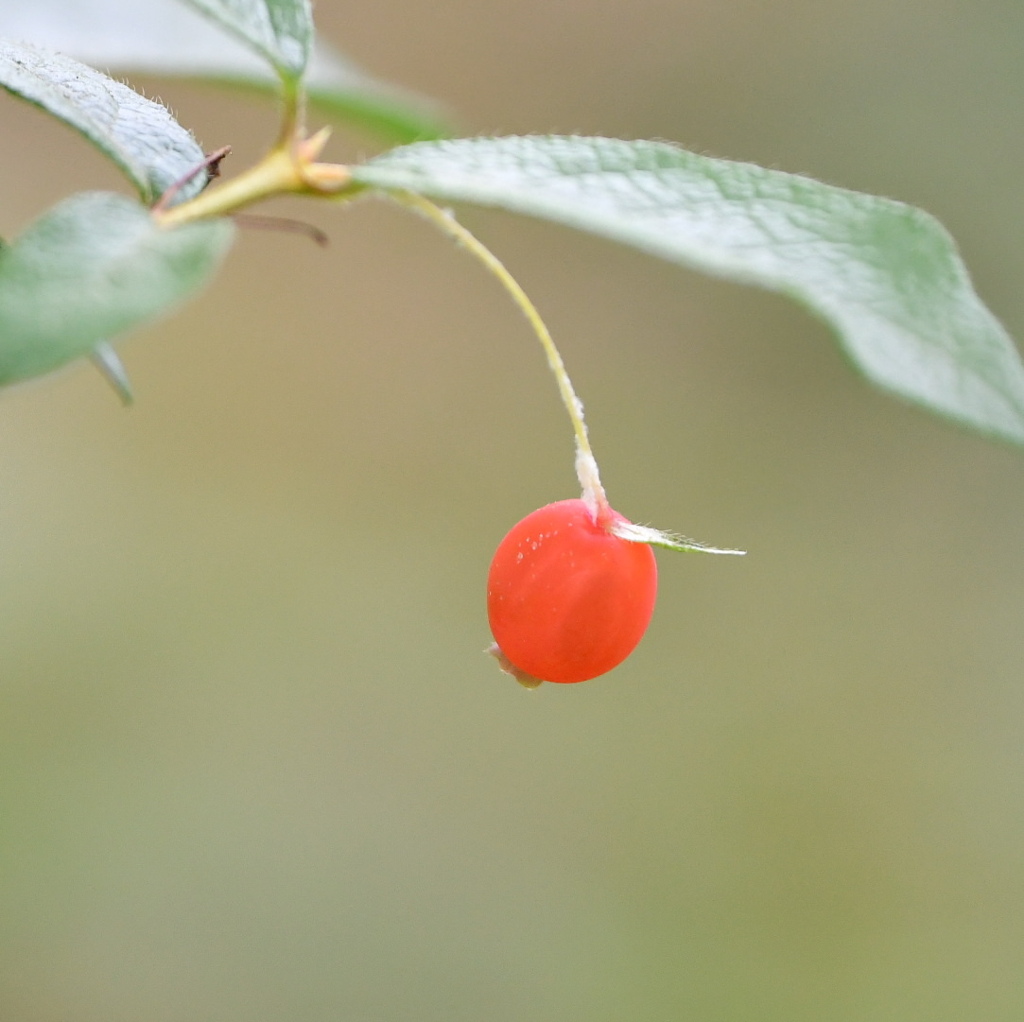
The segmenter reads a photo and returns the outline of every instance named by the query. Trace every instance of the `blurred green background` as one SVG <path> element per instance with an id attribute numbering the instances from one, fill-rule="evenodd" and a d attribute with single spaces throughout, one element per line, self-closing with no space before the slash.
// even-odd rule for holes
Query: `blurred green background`
<path id="1" fill-rule="evenodd" d="M 629 517 L 751 552 L 745 560 L 661 555 L 661 599 L 646 641 L 620 670 L 585 685 L 522 690 L 488 660 L 483 588 L 491 552 L 508 526 L 537 505 L 574 494 L 571 434 L 535 340 L 494 282 L 423 222 L 372 201 L 344 211 L 280 202 L 273 211 L 315 219 L 334 239 L 326 253 L 296 237 L 246 232 L 214 287 L 182 313 L 122 345 L 139 400 L 126 412 L 86 365 L 0 397 L 0 1018 L 14 1022 L 512 1022 L 654 1020 L 829 1022 L 1020 1022 L 1024 1009 L 1024 458 L 875 393 L 848 369 L 822 326 L 779 298 L 710 280 L 566 230 L 469 209 L 462 217 L 515 271 L 550 323 L 581 393 L 612 502 Z M 320 30 L 369 69 L 447 102 L 465 133 L 555 131 L 668 138 L 710 154 L 749 160 L 923 205 L 953 230 L 984 297 L 1017 337 L 1024 337 L 1024 7 L 1016 0 L 733 0 L 350 2 L 319 0 Z M 84 142 L 24 105 L 0 97 L 0 234 L 9 237 L 70 189 L 124 186 Z M 233 144 L 227 173 L 243 168 L 274 137 L 273 111 L 255 99 L 141 77 L 209 147 Z M 373 141 L 339 132 L 328 155 L 340 161 L 375 151 Z"/>

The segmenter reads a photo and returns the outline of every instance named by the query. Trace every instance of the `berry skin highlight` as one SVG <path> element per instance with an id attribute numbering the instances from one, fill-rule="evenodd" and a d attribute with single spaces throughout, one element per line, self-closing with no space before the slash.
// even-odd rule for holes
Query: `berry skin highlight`
<path id="1" fill-rule="evenodd" d="M 488 575 L 487 598 L 489 622 L 496 644 L 491 650 L 508 673 L 530 688 L 542 682 L 578 683 L 608 672 L 628 657 L 641 639 L 652 617 L 657 591 L 657 565 L 650 545 L 620 538 L 609 529 L 628 520 L 606 505 L 596 517 L 582 498 L 551 503 L 531 513 L 512 528 L 498 546 Z"/>

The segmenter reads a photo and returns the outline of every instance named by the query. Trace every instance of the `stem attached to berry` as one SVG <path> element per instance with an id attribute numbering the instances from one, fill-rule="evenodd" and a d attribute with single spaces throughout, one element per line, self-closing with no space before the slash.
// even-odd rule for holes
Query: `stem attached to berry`
<path id="1" fill-rule="evenodd" d="M 576 471 L 582 490 L 582 497 L 595 521 L 602 522 L 609 517 L 610 506 L 600 479 L 598 467 L 590 445 L 582 404 L 576 393 L 557 347 L 547 327 L 533 303 L 519 284 L 497 257 L 450 213 L 422 196 L 407 192 L 390 192 L 391 197 L 426 217 L 450 237 L 467 250 L 496 278 L 525 316 L 541 344 L 574 430 L 576 443 Z"/>
<path id="2" fill-rule="evenodd" d="M 525 316 L 541 344 L 574 429 L 576 444 L 576 471 L 582 490 L 582 499 L 595 523 L 623 540 L 681 551 L 695 551 L 719 554 L 742 554 L 743 551 L 711 547 L 671 533 L 625 521 L 613 513 L 601 482 L 598 467 L 590 445 L 581 402 L 576 394 L 558 349 L 547 327 L 533 303 L 519 284 L 497 257 L 450 213 L 419 194 L 395 191 L 387 195 L 424 216 L 469 252 L 497 279 Z"/>

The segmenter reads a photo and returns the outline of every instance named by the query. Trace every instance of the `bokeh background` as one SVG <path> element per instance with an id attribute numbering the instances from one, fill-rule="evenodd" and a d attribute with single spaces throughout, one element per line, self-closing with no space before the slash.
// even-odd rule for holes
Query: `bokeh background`
<path id="1" fill-rule="evenodd" d="M 514 1022 L 734 1022 L 1020 1022 L 1024 1000 L 1024 457 L 877 394 L 850 371 L 821 325 L 779 298 L 701 277 L 564 229 L 471 209 L 462 218 L 509 264 L 548 319 L 584 399 L 610 497 L 627 516 L 751 552 L 745 560 L 662 555 L 660 603 L 647 639 L 620 670 L 585 685 L 521 690 L 481 653 L 488 641 L 483 594 L 488 558 L 507 527 L 537 505 L 574 494 L 570 432 L 535 341 L 496 284 L 423 222 L 378 202 L 341 211 L 279 202 L 275 211 L 314 219 L 334 240 L 326 253 L 296 237 L 246 232 L 212 289 L 174 318 L 140 332 L 122 347 L 139 399 L 127 412 L 87 365 L 0 397 L 0 1018 L 14 1022 Z M 981 293 L 1017 337 L 1024 337 L 1024 9 L 1018 0 L 600 0 L 318 2 L 320 30 L 369 69 L 446 102 L 464 133 L 556 131 L 662 138 L 916 203 L 938 215 L 957 236 Z M 0 234 L 9 237 L 70 189 L 124 186 L 82 140 L 18 102 L 0 97 Z M 275 134 L 272 107 L 209 87 L 139 78 L 211 147 L 233 144 L 228 173 L 254 159 Z M 338 132 L 329 155 L 344 160 L 375 151 L 374 140 Z"/>

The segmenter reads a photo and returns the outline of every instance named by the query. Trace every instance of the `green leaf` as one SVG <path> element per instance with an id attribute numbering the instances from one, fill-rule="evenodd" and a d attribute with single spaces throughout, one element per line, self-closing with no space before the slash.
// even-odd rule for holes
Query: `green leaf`
<path id="1" fill-rule="evenodd" d="M 145 207 L 125 197 L 110 193 L 82 193 L 65 200 L 38 219 L 11 245 L 0 250 L 0 385 L 39 376 L 92 351 L 106 339 L 165 312 L 197 291 L 213 273 L 233 239 L 233 227 L 225 221 L 199 223 L 172 230 L 159 228 Z"/>
<path id="2" fill-rule="evenodd" d="M 309 60 L 314 34 L 311 6 L 309 0 L 182 0 L 187 4 L 222 25 L 273 66 L 285 80 L 295 82 L 302 78 Z"/>
<path id="3" fill-rule="evenodd" d="M 44 109 L 85 136 L 128 176 L 145 202 L 156 200 L 169 186 L 200 165 L 205 155 L 191 134 L 181 127 L 165 107 L 144 97 L 128 87 L 64 55 L 25 44 L 15 44 L 0 39 L 0 87 Z M 181 192 L 178 199 L 190 197 L 201 189 L 207 178 L 199 173 Z"/>
<path id="4" fill-rule="evenodd" d="M 594 233 L 714 275 L 775 290 L 795 298 L 831 324 L 852 361 L 876 384 L 962 423 L 1017 443 L 1024 443 L 1024 367 L 1010 337 L 977 296 L 950 236 L 932 216 L 901 203 L 828 186 L 804 177 L 692 154 L 667 143 L 572 137 L 517 137 L 420 143 L 388 152 L 353 170 L 356 182 L 379 190 L 412 192 L 444 202 L 463 201 L 540 217 Z"/>
<path id="5" fill-rule="evenodd" d="M 269 94 L 279 89 L 278 78 L 263 59 L 177 0 L 148 0 L 144 3 L 127 3 L 123 0 L 34 0 L 23 4 L 0 4 L 0 35 L 29 40 L 72 55 L 93 66 L 110 70 L 146 72 L 164 76 L 200 78 Z M 318 39 L 304 80 L 311 103 L 329 117 L 343 120 L 399 143 L 447 134 L 439 108 L 428 100 L 375 79 Z"/>
<path id="6" fill-rule="evenodd" d="M 713 547 L 674 533 L 627 521 L 616 521 L 610 526 L 609 531 L 620 538 L 630 542 L 641 543 L 681 552 L 700 552 L 712 554 L 744 556 L 746 552 L 738 549 Z"/>

